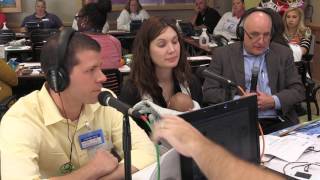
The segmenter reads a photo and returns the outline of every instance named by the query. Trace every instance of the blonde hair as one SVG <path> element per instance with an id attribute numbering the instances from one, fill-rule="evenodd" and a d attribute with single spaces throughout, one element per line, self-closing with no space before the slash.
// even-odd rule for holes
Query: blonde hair
<path id="1" fill-rule="evenodd" d="M 289 12 L 297 12 L 299 16 L 299 24 L 298 22 L 296 33 L 299 37 L 299 38 L 306 37 L 304 38 L 309 38 L 311 34 L 309 33 L 311 32 L 310 28 L 305 26 L 304 19 L 305 19 L 303 10 L 300 8 L 294 7 L 296 8 L 288 8 L 285 12 L 283 16 L 283 20 L 285 28 L 285 34 L 287 35 L 289 34 L 288 29 L 288 27 L 286 19 Z"/>

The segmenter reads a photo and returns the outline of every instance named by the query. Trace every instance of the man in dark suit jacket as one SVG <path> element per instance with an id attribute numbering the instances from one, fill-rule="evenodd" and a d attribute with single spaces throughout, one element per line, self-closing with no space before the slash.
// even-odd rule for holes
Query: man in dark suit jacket
<path id="1" fill-rule="evenodd" d="M 271 41 L 272 37 L 272 21 L 269 14 L 267 14 L 263 11 L 255 11 L 247 16 L 243 21 L 243 32 L 242 41 L 238 42 L 226 47 L 219 48 L 214 51 L 213 59 L 210 65 L 209 70 L 227 78 L 244 88 L 246 92 L 243 94 L 235 90 L 231 92 L 233 99 L 240 98 L 244 96 L 257 95 L 257 101 L 259 112 L 259 119 L 264 129 L 267 133 L 298 123 L 297 115 L 293 106 L 304 99 L 304 88 L 293 61 L 293 55 L 289 48 Z M 210 104 L 222 102 L 225 100 L 225 89 L 222 84 L 212 79 L 206 78 L 203 86 L 204 96 L 204 101 Z M 250 91 L 252 80 L 253 69 L 256 69 L 258 78 L 257 82 L 256 91 Z"/>

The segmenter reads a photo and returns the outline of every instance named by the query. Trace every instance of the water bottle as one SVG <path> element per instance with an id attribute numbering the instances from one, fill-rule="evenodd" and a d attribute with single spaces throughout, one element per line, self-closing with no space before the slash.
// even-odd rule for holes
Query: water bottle
<path id="1" fill-rule="evenodd" d="M 3 22 L 3 26 L 2 30 L 9 30 L 7 26 L 6 27 L 6 22 Z"/>
<path id="2" fill-rule="evenodd" d="M 202 28 L 202 32 L 199 38 L 199 42 L 200 46 L 208 46 L 209 40 L 209 35 L 208 37 L 206 30 L 207 32 L 207 28 Z"/>
<path id="3" fill-rule="evenodd" d="M 14 70 L 16 70 L 17 66 L 18 66 L 19 62 L 17 62 L 17 58 L 10 58 L 8 62 L 6 63 Z"/>

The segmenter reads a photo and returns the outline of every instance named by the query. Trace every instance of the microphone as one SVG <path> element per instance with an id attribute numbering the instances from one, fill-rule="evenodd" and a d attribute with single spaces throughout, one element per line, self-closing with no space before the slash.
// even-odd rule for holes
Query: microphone
<path id="1" fill-rule="evenodd" d="M 259 71 L 259 67 L 254 66 L 252 69 L 251 84 L 250 88 L 250 92 L 256 92 L 257 88 L 257 84 Z"/>
<path id="2" fill-rule="evenodd" d="M 238 87 L 235 83 L 228 79 L 217 74 L 213 72 L 208 70 L 209 69 L 204 69 L 201 74 L 202 74 L 202 75 L 207 77 L 218 81 L 223 84 L 229 85 L 233 87 L 238 88 Z"/>
<path id="3" fill-rule="evenodd" d="M 98 96 L 98 100 L 101 105 L 106 106 L 110 106 L 116 109 L 122 113 L 125 114 L 127 114 L 133 117 L 140 119 L 142 115 L 136 110 L 135 110 L 125 103 L 115 98 L 111 93 L 107 91 L 102 91 Z"/>

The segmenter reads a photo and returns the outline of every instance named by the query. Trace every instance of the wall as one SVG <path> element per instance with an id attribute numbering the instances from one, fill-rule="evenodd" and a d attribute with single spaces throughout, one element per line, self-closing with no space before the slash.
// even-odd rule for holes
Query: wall
<path id="1" fill-rule="evenodd" d="M 320 25 L 320 10 L 319 12 L 320 8 L 320 0 L 310 0 L 310 4 L 313 5 L 313 19 L 312 17 L 313 23 L 318 24 Z"/>
<path id="2" fill-rule="evenodd" d="M 260 0 L 245 0 L 246 9 L 248 9 L 254 7 L 255 7 L 259 4 Z"/>
<path id="3" fill-rule="evenodd" d="M 72 21 L 74 16 L 77 11 L 81 6 L 81 2 L 77 0 L 78 1 L 72 0 L 47 0 L 47 11 L 49 12 L 53 12 L 57 15 L 62 19 L 64 24 L 71 24 Z M 19 27 L 24 17 L 34 13 L 35 0 L 21 0 L 22 12 L 20 13 L 10 13 L 6 14 L 8 21 L 8 26 L 11 27 Z"/>
<path id="4" fill-rule="evenodd" d="M 47 11 L 52 12 L 59 16 L 62 20 L 65 26 L 71 26 L 73 18 L 76 13 L 81 7 L 81 0 L 47 0 Z M 24 17 L 33 13 L 34 13 L 34 8 L 35 0 L 21 0 L 22 6 L 22 13 L 14 13 L 6 14 L 8 20 L 7 24 L 9 28 L 15 28 L 19 27 Z M 172 10 L 168 11 L 164 10 L 147 10 L 151 15 L 158 16 L 166 16 L 184 20 L 188 21 L 194 12 L 192 8 L 187 10 Z M 212 7 L 215 6 L 221 14 L 231 9 L 231 2 L 225 2 L 225 0 L 208 0 L 208 4 Z M 112 11 L 108 16 L 108 20 L 112 22 L 116 21 L 116 20 L 120 13 L 120 11 Z"/>
<path id="5" fill-rule="evenodd" d="M 59 16 L 63 21 L 66 26 L 70 26 L 72 22 L 73 18 L 76 13 L 81 7 L 81 0 L 47 0 L 47 8 L 48 12 L 53 12 Z M 35 0 L 22 0 L 22 13 L 14 13 L 6 14 L 8 19 L 8 27 L 19 27 L 24 17 L 33 13 L 34 11 L 34 4 Z M 155 10 L 149 11 L 151 15 L 160 16 L 166 16 L 173 17 L 184 20 L 189 20 L 194 13 L 192 8 L 188 10 L 181 10 L 167 11 Z M 214 7 L 222 14 L 227 11 L 231 10 L 231 1 L 219 0 L 208 0 L 209 6 Z M 320 24 L 320 11 L 316 11 L 320 8 L 320 0 L 310 0 L 310 3 L 314 6 L 313 19 L 313 23 Z M 114 12 L 110 13 L 108 19 L 111 21 L 115 21 L 118 16 L 120 12 L 115 10 Z M 249 7 L 253 6 L 260 0 L 245 0 Z"/>

